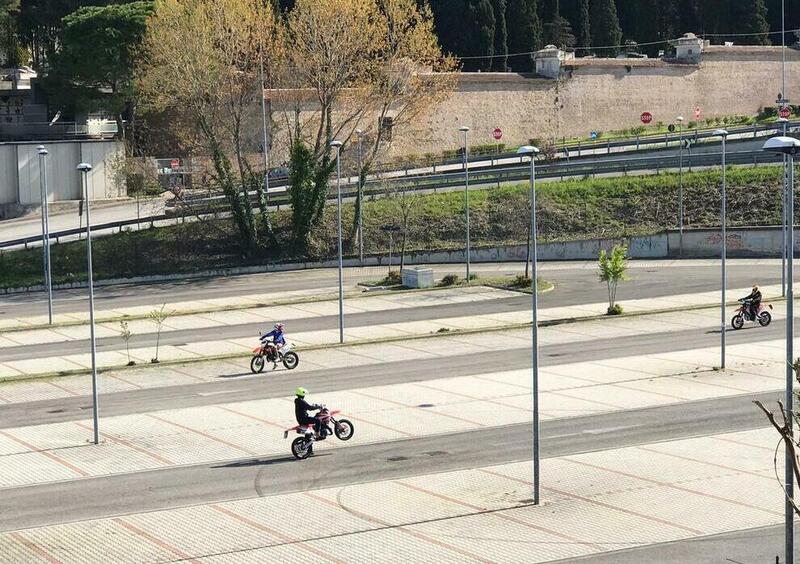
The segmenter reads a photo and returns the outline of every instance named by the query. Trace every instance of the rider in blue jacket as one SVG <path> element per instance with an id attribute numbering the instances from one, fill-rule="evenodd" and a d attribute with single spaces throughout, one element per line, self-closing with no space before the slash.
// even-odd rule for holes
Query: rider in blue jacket
<path id="1" fill-rule="evenodd" d="M 264 345 L 268 344 L 272 345 L 268 355 L 268 361 L 277 362 L 277 350 L 283 347 L 286 343 L 284 333 L 284 323 L 275 323 L 273 330 L 261 336 L 260 340 Z M 273 339 L 270 343 L 269 339 Z"/>

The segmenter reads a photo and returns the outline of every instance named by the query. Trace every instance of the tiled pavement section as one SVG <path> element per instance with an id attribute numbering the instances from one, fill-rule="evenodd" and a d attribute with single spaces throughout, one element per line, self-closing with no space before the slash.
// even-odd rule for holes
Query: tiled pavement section
<path id="1" fill-rule="evenodd" d="M 396 361 L 409 361 L 454 355 L 478 354 L 482 351 L 530 347 L 530 328 L 477 334 L 441 335 L 425 339 L 412 339 L 380 344 L 367 344 L 319 350 L 299 350 L 301 361 L 294 373 L 300 374 L 309 370 L 367 365 Z M 597 320 L 540 328 L 539 341 L 544 355 L 548 345 L 585 342 L 601 338 L 622 339 L 643 334 L 687 330 L 706 330 L 719 324 L 718 312 L 713 310 L 697 310 L 634 317 Z M 157 366 L 143 365 L 131 370 L 113 370 L 100 374 L 100 393 L 216 381 L 234 376 L 245 377 L 249 372 L 248 358 Z M 58 378 L 0 383 L 0 404 L 90 394 L 90 380 L 84 374 Z M 529 314 L 521 311 L 494 315 L 392 324 L 388 327 L 396 337 L 403 331 L 410 336 L 433 332 L 444 326 L 456 329 L 490 327 L 501 324 L 503 320 L 530 321 Z M 48 358 L 0 363 L 0 377 L 11 377 L 69 368 L 86 368 L 90 362 L 89 354 L 68 358 Z M 246 356 L 255 343 L 245 340 L 205 343 L 207 351 L 239 353 Z M 290 333 L 290 339 L 297 344 L 299 336 L 311 343 L 338 341 L 338 330 L 294 335 Z M 719 361 L 711 354 L 687 363 L 685 353 L 679 362 L 692 369 L 714 366 Z M 123 353 L 100 352 L 99 366 L 124 364 L 127 360 Z M 193 358 L 183 347 L 162 347 L 161 358 Z M 381 335 L 382 327 L 365 328 L 356 335 L 361 338 Z M 131 351 L 135 359 L 146 359 L 153 355 L 151 348 Z M 777 320 L 783 315 L 783 304 L 777 304 L 773 313 Z M 771 360 L 780 360 L 781 353 L 774 349 L 774 355 L 762 357 Z M 761 343 L 755 346 L 769 349 L 770 345 Z M 202 350 L 202 344 L 196 343 L 192 347 Z M 254 377 L 270 377 L 266 374 Z"/>
<path id="2" fill-rule="evenodd" d="M 0 534 L 0 562 L 36 561 L 62 563 L 191 561 L 212 563 L 289 562 L 542 562 L 781 523 L 783 504 L 781 488 L 774 478 L 772 452 L 777 437 L 769 430 L 755 430 L 542 460 L 543 506 L 530 506 L 531 466 L 527 462 L 345 486 L 328 489 L 209 504 Z"/>
<path id="3" fill-rule="evenodd" d="M 179 464 L 205 463 L 249 456 L 269 456 L 289 453 L 289 441 L 282 438 L 283 429 L 294 425 L 290 385 L 285 397 L 102 418 L 103 444 L 98 447 L 85 445 L 90 435 L 90 421 L 69 422 L 0 430 L 0 488 L 44 482 L 139 471 Z M 771 390 L 782 386 L 783 372 L 779 361 L 768 360 L 780 355 L 780 342 L 729 347 L 730 371 L 724 373 L 712 371 L 695 372 L 697 364 L 716 358 L 716 349 L 644 356 L 550 367 L 541 370 L 541 415 L 543 420 L 618 411 Z M 523 369 L 467 376 L 431 379 L 425 381 L 330 392 L 311 398 L 341 410 L 357 424 L 358 444 L 426 436 L 522 423 L 530 421 L 530 369 Z M 320 448 L 345 448 L 341 444 L 323 443 Z"/>

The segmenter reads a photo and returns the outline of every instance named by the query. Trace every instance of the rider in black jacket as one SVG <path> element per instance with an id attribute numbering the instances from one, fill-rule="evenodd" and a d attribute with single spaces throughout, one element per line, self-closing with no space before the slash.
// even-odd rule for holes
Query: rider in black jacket
<path id="1" fill-rule="evenodd" d="M 758 285 L 754 284 L 752 288 L 752 293 L 743 299 L 750 301 L 750 310 L 749 312 L 751 319 L 755 320 L 762 300 L 762 295 L 759 289 Z"/>
<path id="2" fill-rule="evenodd" d="M 320 431 L 320 420 L 308 414 L 309 411 L 321 409 L 321 405 L 307 403 L 305 397 L 307 390 L 301 386 L 296 389 L 296 397 L 294 401 L 295 407 L 295 413 L 296 419 L 299 425 L 304 425 L 313 424 L 315 432 L 319 437 Z"/>

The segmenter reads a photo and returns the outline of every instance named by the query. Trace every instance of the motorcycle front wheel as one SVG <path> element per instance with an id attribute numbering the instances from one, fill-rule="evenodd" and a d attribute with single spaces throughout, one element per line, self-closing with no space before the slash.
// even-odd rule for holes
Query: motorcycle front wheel
<path id="1" fill-rule="evenodd" d="M 308 440 L 303 437 L 299 437 L 294 439 L 291 446 L 292 453 L 295 458 L 301 460 L 308 458 L 312 452 L 312 442 Z"/>
<path id="2" fill-rule="evenodd" d="M 346 441 L 353 437 L 354 432 L 354 428 L 352 423 L 348 420 L 344 419 L 339 419 L 336 423 L 334 427 L 334 432 L 337 438 L 343 441 Z"/>
<path id="3" fill-rule="evenodd" d="M 768 326 L 771 322 L 771 315 L 769 312 L 763 311 L 765 312 L 760 313 L 758 319 L 759 324 L 763 327 L 764 327 Z"/>
<path id="4" fill-rule="evenodd" d="M 733 317 L 731 321 L 731 325 L 733 329 L 738 330 L 742 328 L 744 324 L 744 317 L 740 314 L 738 314 Z"/>
<path id="5" fill-rule="evenodd" d="M 250 366 L 253 373 L 259 373 L 263 371 L 265 364 L 265 358 L 261 355 L 255 355 L 251 360 Z"/>
<path id="6" fill-rule="evenodd" d="M 287 352 L 283 357 L 283 364 L 287 369 L 291 370 L 297 367 L 299 362 L 299 358 L 297 354 L 293 352 Z"/>

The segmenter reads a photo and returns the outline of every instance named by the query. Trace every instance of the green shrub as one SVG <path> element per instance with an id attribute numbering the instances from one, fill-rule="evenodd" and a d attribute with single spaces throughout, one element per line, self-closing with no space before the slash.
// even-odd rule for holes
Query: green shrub
<path id="1" fill-rule="evenodd" d="M 607 311 L 607 315 L 621 315 L 623 312 L 623 308 L 620 304 L 616 304 L 613 306 L 608 308 Z"/>
<path id="2" fill-rule="evenodd" d="M 445 287 L 457 285 L 461 282 L 461 278 L 455 274 L 447 274 L 439 281 L 439 286 Z"/>

